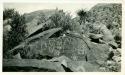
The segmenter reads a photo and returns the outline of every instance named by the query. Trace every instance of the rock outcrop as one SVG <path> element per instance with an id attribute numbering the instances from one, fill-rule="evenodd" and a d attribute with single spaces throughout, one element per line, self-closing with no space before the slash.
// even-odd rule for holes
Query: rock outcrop
<path id="1" fill-rule="evenodd" d="M 66 34 L 66 36 L 65 37 L 61 36 L 63 37 L 54 38 L 50 38 L 47 40 L 43 42 L 45 43 L 41 42 L 43 41 L 43 39 L 39 39 L 34 42 L 31 44 L 25 45 L 25 50 L 21 50 L 19 51 L 22 57 L 22 58 L 29 59 L 38 59 L 36 58 L 43 59 L 45 57 L 51 58 L 56 57 L 62 56 L 63 55 L 71 59 L 71 60 L 78 61 L 85 61 L 96 64 L 102 64 L 107 60 L 109 51 L 109 46 L 105 44 L 99 44 L 91 42 L 88 38 L 80 36 L 77 36 L 73 34 Z M 99 63 L 102 62 L 103 62 L 103 63 Z"/>

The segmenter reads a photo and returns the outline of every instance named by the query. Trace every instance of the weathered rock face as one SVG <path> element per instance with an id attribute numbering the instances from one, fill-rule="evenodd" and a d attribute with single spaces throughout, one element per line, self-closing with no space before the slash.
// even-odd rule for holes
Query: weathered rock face
<path id="1" fill-rule="evenodd" d="M 52 38 L 49 39 L 42 45 L 41 46 L 42 40 L 37 41 L 32 44 L 28 45 L 30 51 L 28 51 L 26 57 L 30 58 L 34 55 L 38 55 L 37 54 L 45 56 L 50 56 L 54 57 L 62 55 L 64 55 L 74 60 L 81 59 L 83 59 L 85 51 L 89 50 L 88 49 L 86 45 L 82 40 L 82 39 L 70 37 L 71 36 L 65 36 L 67 37 Z M 78 56 L 76 55 L 80 55 L 81 57 L 82 58 L 78 58 Z M 31 57 L 30 56 L 28 55 L 31 55 Z M 33 55 L 31 54 L 33 53 Z"/>
<path id="2" fill-rule="evenodd" d="M 111 32 L 106 26 L 107 25 L 105 25 L 101 23 L 97 22 L 98 23 L 93 24 L 93 28 L 97 31 L 99 31 L 99 34 L 89 33 L 90 37 L 90 38 L 97 39 L 103 38 L 101 39 L 106 43 L 107 43 L 113 48 L 117 48 L 118 47 L 116 42 L 115 44 L 115 42 L 114 37 Z M 99 36 L 100 33 L 101 36 Z M 101 38 L 99 38 L 99 37 L 100 37 Z"/>
<path id="3" fill-rule="evenodd" d="M 41 59 L 45 57 L 49 59 L 49 58 L 61 56 L 63 55 L 68 57 L 69 58 L 73 60 L 77 60 L 78 62 L 78 60 L 91 62 L 92 63 L 96 63 L 101 64 L 98 62 L 104 62 L 108 57 L 108 49 L 109 49 L 107 45 L 103 44 L 96 44 L 91 42 L 87 39 L 85 38 L 77 37 L 69 36 L 68 34 L 68 36 L 56 38 L 51 38 L 47 40 L 44 44 L 40 44 L 42 43 L 42 40 L 37 41 L 33 43 L 26 46 L 27 48 L 26 50 L 22 51 L 21 50 L 21 55 L 23 55 L 23 58 L 37 58 L 39 57 Z"/>
<path id="4" fill-rule="evenodd" d="M 109 46 L 105 44 L 101 44 L 91 43 L 91 50 L 87 51 L 88 53 L 87 52 L 88 57 L 87 55 L 88 59 L 88 62 L 95 64 L 96 63 L 97 64 L 101 64 L 99 65 L 105 64 L 103 63 L 107 60 L 109 51 Z"/>
<path id="5" fill-rule="evenodd" d="M 48 61 L 55 62 L 56 61 L 61 63 L 63 67 L 66 71 L 68 71 L 67 69 L 68 67 L 69 71 L 78 72 L 94 72 L 99 71 L 99 66 L 94 65 L 85 61 L 73 61 L 67 57 L 65 56 L 59 56 L 61 57 L 56 57 Z"/>

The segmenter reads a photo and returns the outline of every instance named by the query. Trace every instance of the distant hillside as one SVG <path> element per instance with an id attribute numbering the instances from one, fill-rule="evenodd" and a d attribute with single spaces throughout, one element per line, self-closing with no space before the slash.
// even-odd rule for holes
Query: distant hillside
<path id="1" fill-rule="evenodd" d="M 98 4 L 94 6 L 94 7 L 89 10 L 88 15 L 89 16 L 88 19 L 89 23 L 93 25 L 94 23 L 98 22 L 103 24 L 107 26 L 107 27 L 112 33 L 114 37 L 114 38 L 118 44 L 120 44 L 121 38 L 121 34 L 122 20 L 122 5 L 117 3 L 118 4 L 113 3 L 115 4 L 111 3 L 108 3 L 110 4 Z"/>
<path id="2" fill-rule="evenodd" d="M 109 29 L 114 29 L 111 27 L 116 27 L 121 28 L 122 14 L 122 5 L 120 4 L 98 4 L 94 6 L 94 7 L 89 10 L 89 21 L 93 22 L 97 22 L 97 21 L 102 23 L 106 25 L 108 28 Z"/>

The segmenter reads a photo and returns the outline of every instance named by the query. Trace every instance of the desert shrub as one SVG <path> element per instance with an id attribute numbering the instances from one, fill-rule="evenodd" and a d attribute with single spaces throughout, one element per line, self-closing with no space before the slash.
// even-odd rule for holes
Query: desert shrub
<path id="1" fill-rule="evenodd" d="M 81 28 L 80 30 L 80 25 L 77 21 L 73 20 L 71 15 L 68 13 L 63 12 L 63 10 L 56 10 L 54 14 L 50 17 L 51 22 L 47 25 L 45 25 L 43 30 L 54 28 L 61 27 L 62 28 L 62 32 L 68 31 L 66 30 L 73 31 L 80 32 Z"/>
<path id="2" fill-rule="evenodd" d="M 38 17 L 37 15 L 38 19 L 37 25 L 38 25 L 47 21 L 48 20 L 47 16 L 43 13 L 41 13 Z"/>
<path id="3" fill-rule="evenodd" d="M 77 14 L 79 17 L 79 22 L 80 24 L 85 23 L 87 16 L 87 11 L 83 10 L 85 9 L 81 9 L 79 10 L 78 10 Z"/>
<path id="4" fill-rule="evenodd" d="M 14 11 L 15 13 L 14 9 L 5 9 L 3 12 L 3 20 L 11 18 L 14 16 Z"/>
<path id="5" fill-rule="evenodd" d="M 11 30 L 7 33 L 7 36 L 4 36 L 6 39 L 3 38 L 3 53 L 4 53 L 11 49 L 17 45 L 22 41 L 25 39 L 26 35 L 27 32 L 25 28 L 26 28 L 25 21 L 25 20 L 24 16 L 19 14 L 18 12 L 13 9 L 5 9 L 3 12 L 3 18 L 4 20 L 11 19 L 11 22 L 8 24 L 11 26 Z"/>

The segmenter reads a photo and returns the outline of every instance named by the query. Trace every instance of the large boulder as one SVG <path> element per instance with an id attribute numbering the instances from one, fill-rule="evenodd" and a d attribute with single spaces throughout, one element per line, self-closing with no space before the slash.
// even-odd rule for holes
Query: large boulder
<path id="1" fill-rule="evenodd" d="M 105 44 L 99 44 L 93 43 L 88 39 L 86 37 L 78 36 L 74 35 L 76 34 L 71 34 L 69 35 L 64 36 L 66 37 L 61 36 L 63 37 L 54 38 L 50 38 L 43 43 L 43 39 L 39 39 L 34 42 L 34 43 L 26 45 L 24 48 L 25 48 L 25 50 L 21 50 L 20 52 L 22 57 L 25 58 L 37 58 L 41 59 L 44 58 L 44 57 L 49 59 L 53 57 L 58 57 L 64 55 L 73 60 L 78 61 L 87 61 L 91 63 L 98 64 L 100 64 L 101 61 L 101 64 L 104 63 L 104 62 L 108 57 L 109 46 Z"/>
<path id="2" fill-rule="evenodd" d="M 111 31 L 106 27 L 107 26 L 99 22 L 93 24 L 93 29 L 97 31 L 98 31 L 99 34 L 93 33 L 89 33 L 90 38 L 95 39 L 100 39 L 101 38 L 104 42 L 105 43 L 109 44 L 112 48 L 117 48 L 118 46 L 114 39 L 114 36 L 113 36 Z"/>

